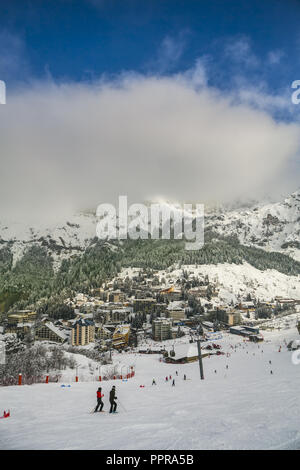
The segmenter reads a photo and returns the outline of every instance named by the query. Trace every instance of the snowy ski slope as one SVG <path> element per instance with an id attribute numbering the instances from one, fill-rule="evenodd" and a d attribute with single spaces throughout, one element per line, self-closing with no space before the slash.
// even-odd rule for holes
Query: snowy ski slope
<path id="1" fill-rule="evenodd" d="M 89 414 L 95 402 L 97 382 L 71 383 L 71 388 L 61 388 L 59 384 L 40 384 L 29 386 L 0 388 L 0 409 L 11 409 L 11 418 L 0 420 L 0 449 L 250 449 L 300 449 L 300 405 L 299 400 L 300 378 L 300 367 L 293 364 L 284 342 L 300 337 L 294 325 L 290 329 L 273 332 L 264 332 L 265 342 L 259 345 L 245 342 L 239 337 L 227 334 L 219 342 L 223 350 L 230 353 L 230 357 L 216 356 L 204 359 L 205 380 L 200 382 L 198 364 L 172 365 L 159 362 L 158 355 L 122 354 L 122 362 L 136 365 L 136 377 L 126 382 L 119 381 L 102 382 L 106 413 Z M 117 395 L 121 403 L 117 415 L 108 414 L 108 395 L 113 382 L 117 388 Z M 175 377 L 176 384 L 173 388 L 170 382 L 165 383 L 165 375 Z M 152 378 L 156 378 L 157 386 L 151 386 Z M 183 381 L 184 372 L 189 380 Z M 180 375 L 175 376 L 176 369 Z"/>

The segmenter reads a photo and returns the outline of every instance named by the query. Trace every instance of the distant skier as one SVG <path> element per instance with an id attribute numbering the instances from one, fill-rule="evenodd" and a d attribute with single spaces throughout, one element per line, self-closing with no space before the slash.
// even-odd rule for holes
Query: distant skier
<path id="1" fill-rule="evenodd" d="M 170 381 L 172 378 L 171 374 L 169 377 Z"/>
<path id="2" fill-rule="evenodd" d="M 167 375 L 165 379 L 166 381 L 167 382 L 168 382 L 168 378 Z"/>
<path id="3" fill-rule="evenodd" d="M 186 380 L 186 374 L 184 374 L 184 378 L 182 379 Z"/>
<path id="4" fill-rule="evenodd" d="M 115 413 L 117 408 L 117 404 L 115 400 L 118 398 L 115 395 L 115 386 L 113 386 L 111 392 L 110 390 L 110 394 L 109 398 L 111 406 L 110 409 L 110 413 Z"/>
<path id="5" fill-rule="evenodd" d="M 100 407 L 100 412 L 102 411 L 104 404 L 102 400 L 102 396 L 103 398 L 104 394 L 102 394 L 102 389 L 103 388 L 99 387 L 96 393 L 97 397 L 97 404 L 95 408 L 94 412 L 97 412 L 99 407 Z"/>
<path id="6" fill-rule="evenodd" d="M 176 371 L 176 376 L 178 376 L 178 371 Z"/>
<path id="7" fill-rule="evenodd" d="M 153 377 L 152 385 L 156 385 L 156 382 L 154 378 Z"/>
<path id="8" fill-rule="evenodd" d="M 175 379 L 173 379 L 172 384 L 172 386 L 175 386 Z"/>

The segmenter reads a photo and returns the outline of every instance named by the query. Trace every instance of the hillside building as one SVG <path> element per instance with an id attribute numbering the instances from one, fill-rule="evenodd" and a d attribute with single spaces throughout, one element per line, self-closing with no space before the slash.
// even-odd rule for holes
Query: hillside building
<path id="1" fill-rule="evenodd" d="M 127 325 L 118 325 L 115 330 L 112 339 L 113 343 L 113 347 L 118 348 L 116 349 L 123 348 L 127 346 L 128 346 L 130 333 L 130 325 L 125 324 Z"/>
<path id="2" fill-rule="evenodd" d="M 83 346 L 95 341 L 95 327 L 94 322 L 90 319 L 85 319 L 81 318 L 73 323 L 72 329 L 71 342 L 72 346 Z"/>
<path id="3" fill-rule="evenodd" d="M 160 341 L 167 340 L 172 338 L 172 323 L 169 319 L 163 318 L 159 318 L 155 320 L 153 320 L 152 327 L 152 335 L 154 340 L 156 341 Z"/>
<path id="4" fill-rule="evenodd" d="M 68 336 L 51 322 L 46 322 L 37 327 L 35 331 L 35 339 L 41 341 L 51 341 L 59 343 L 63 343 L 67 341 L 68 337 Z"/>

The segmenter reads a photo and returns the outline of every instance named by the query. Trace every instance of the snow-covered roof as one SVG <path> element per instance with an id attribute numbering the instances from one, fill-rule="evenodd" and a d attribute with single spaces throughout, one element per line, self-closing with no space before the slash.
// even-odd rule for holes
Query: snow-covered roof
<path id="1" fill-rule="evenodd" d="M 197 345 L 196 343 L 187 343 L 185 344 L 175 345 L 174 349 L 175 353 L 175 356 L 169 356 L 176 360 L 187 357 L 193 357 L 198 356 L 198 352 Z M 173 351 L 173 348 L 170 348 L 168 352 Z"/>
<path id="2" fill-rule="evenodd" d="M 116 341 L 112 344 L 114 344 L 114 346 L 123 345 L 124 344 L 124 340 L 120 340 Z"/>
<path id="3" fill-rule="evenodd" d="M 184 309 L 185 305 L 185 302 L 183 301 L 173 301 L 168 304 L 167 310 L 171 311 L 174 310 L 180 310 Z"/>
<path id="4" fill-rule="evenodd" d="M 115 330 L 115 334 L 127 334 L 129 332 L 130 328 L 130 326 L 128 325 L 120 325 L 118 326 L 117 326 Z"/>
<path id="5" fill-rule="evenodd" d="M 95 323 L 91 320 L 87 318 L 81 318 L 77 320 L 76 319 L 72 326 L 72 328 L 75 328 L 77 324 L 81 325 L 82 326 L 93 326 L 94 324 Z"/>
<path id="6" fill-rule="evenodd" d="M 31 327 L 33 326 L 33 322 L 19 322 L 18 324 L 17 322 L 17 327 L 20 328 L 24 327 L 25 326 Z"/>
<path id="7" fill-rule="evenodd" d="M 51 322 L 48 322 L 44 324 L 54 333 L 62 339 L 65 340 L 69 339 L 68 338 L 68 336 L 58 328 Z"/>

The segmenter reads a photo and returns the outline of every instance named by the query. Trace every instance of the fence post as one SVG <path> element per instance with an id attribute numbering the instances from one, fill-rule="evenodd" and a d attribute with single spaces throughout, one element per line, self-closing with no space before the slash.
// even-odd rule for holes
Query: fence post
<path id="1" fill-rule="evenodd" d="M 49 381 L 49 375 L 46 375 L 46 382 L 48 385 Z"/>
<path id="2" fill-rule="evenodd" d="M 116 380 L 116 376 L 114 374 L 113 379 Z"/>
<path id="3" fill-rule="evenodd" d="M 22 385 L 22 374 L 20 373 L 19 372 L 18 385 Z"/>
<path id="4" fill-rule="evenodd" d="M 102 381 L 102 377 L 100 375 L 99 377 L 99 381 L 101 382 Z"/>
<path id="5" fill-rule="evenodd" d="M 78 376 L 76 374 L 75 381 L 78 382 Z"/>

